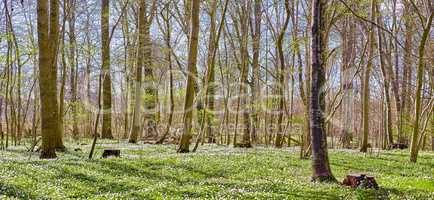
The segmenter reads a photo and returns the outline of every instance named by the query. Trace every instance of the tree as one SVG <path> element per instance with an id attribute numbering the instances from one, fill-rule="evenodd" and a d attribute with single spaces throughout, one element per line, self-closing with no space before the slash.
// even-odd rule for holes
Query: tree
<path id="1" fill-rule="evenodd" d="M 421 96 L 423 84 L 424 76 L 425 63 L 424 59 L 425 53 L 425 46 L 428 39 L 431 27 L 432 22 L 434 17 L 434 12 L 431 11 L 430 17 L 426 18 L 426 22 L 423 21 L 423 17 L 420 17 L 421 23 L 423 23 L 423 34 L 419 46 L 419 50 L 418 54 L 419 58 L 417 70 L 417 84 L 416 88 L 415 107 L 414 115 L 415 117 L 413 127 L 413 131 L 411 141 L 410 162 L 416 162 L 420 146 L 420 142 L 419 141 L 424 138 L 419 138 L 421 116 L 422 104 L 422 100 Z M 418 16 L 421 16 L 420 12 Z"/>
<path id="2" fill-rule="evenodd" d="M 56 84 L 57 80 L 57 71 L 56 56 L 58 44 L 58 26 L 59 4 L 58 0 L 40 0 L 37 4 L 38 37 L 39 55 L 39 83 L 41 107 L 41 121 L 42 143 L 40 158 L 45 159 L 56 158 L 56 148 L 59 147 L 59 140 L 62 141 L 59 128 L 58 117 L 58 109 L 57 88 Z M 50 18 L 47 14 L 50 13 Z"/>
<path id="3" fill-rule="evenodd" d="M 374 29 L 375 25 L 373 24 L 372 23 L 369 29 L 369 39 L 368 37 L 369 42 L 368 59 L 367 65 L 364 70 L 363 79 L 363 90 L 362 115 L 363 131 L 363 135 L 361 147 L 360 151 L 363 152 L 367 152 L 368 145 L 369 125 L 369 112 L 370 90 L 370 74 L 373 62 L 374 54 Z M 372 22 L 374 22 L 376 18 L 375 15 L 375 10 L 376 2 L 375 0 L 371 0 L 371 8 L 370 17 Z"/>
<path id="4" fill-rule="evenodd" d="M 380 66 L 382 74 L 384 85 L 384 92 L 386 108 L 385 133 L 386 133 L 387 141 L 389 144 L 393 144 L 392 120 L 391 105 L 391 98 L 389 90 L 390 90 L 390 81 L 389 74 L 387 73 L 385 64 L 383 48 L 383 41 L 382 34 L 380 29 L 377 29 L 378 45 L 378 50 L 380 62 Z M 381 24 L 381 17 L 380 14 L 377 18 L 377 24 Z M 378 9 L 378 5 L 376 3 L 376 9 Z"/>
<path id="5" fill-rule="evenodd" d="M 142 99 L 142 71 L 144 63 L 144 55 L 146 27 L 145 15 L 146 11 L 146 0 L 140 0 L 139 3 L 138 28 L 139 26 L 138 41 L 138 50 L 136 60 L 137 64 L 136 65 L 136 70 L 135 83 L 136 81 L 135 90 L 135 100 L 133 117 L 132 122 L 132 126 L 129 139 L 129 143 L 136 143 L 141 129 L 140 123 L 142 108 L 141 103 L 142 105 L 141 97 Z"/>
<path id="6" fill-rule="evenodd" d="M 195 94 L 194 88 L 195 84 L 194 80 L 196 77 L 197 72 L 196 67 L 198 50 L 199 28 L 200 0 L 192 0 L 191 4 L 191 26 L 189 40 L 189 47 L 188 62 L 187 67 L 188 69 L 186 94 L 184 104 L 184 115 L 183 119 L 184 127 L 183 133 L 177 150 L 178 153 L 187 153 L 190 151 L 189 148 L 190 142 L 192 135 L 191 131 L 192 127 L 193 109 L 194 96 Z"/>
<path id="7" fill-rule="evenodd" d="M 352 21 L 355 19 L 349 16 L 344 19 L 343 25 L 342 38 L 343 47 L 342 58 L 342 70 L 341 85 L 343 93 L 343 99 L 342 116 L 343 126 L 341 132 L 341 140 L 343 148 L 350 148 L 353 135 L 352 132 L 353 115 L 352 111 L 353 99 L 353 86 L 354 88 L 352 77 L 354 73 L 354 60 L 356 52 L 355 49 L 355 23 Z"/>
<path id="8" fill-rule="evenodd" d="M 252 48 L 253 52 L 252 61 L 252 71 L 253 69 L 252 76 L 253 84 L 251 84 L 252 102 L 252 112 L 251 116 L 253 121 L 252 132 L 252 141 L 256 143 L 258 138 L 257 137 L 257 131 L 259 127 L 259 118 L 258 114 L 260 106 L 258 104 L 261 102 L 259 101 L 260 95 L 260 65 L 259 61 L 261 42 L 261 33 L 262 11 L 262 0 L 254 0 L 254 32 L 252 38 Z"/>
<path id="9" fill-rule="evenodd" d="M 290 12 L 289 1 L 285 0 L 285 5 L 286 15 L 284 24 L 279 33 L 277 37 L 276 45 L 278 53 L 279 63 L 280 68 L 279 71 L 279 82 L 278 86 L 279 92 L 279 103 L 278 126 L 278 131 L 276 137 L 275 145 L 277 148 L 281 148 L 283 144 L 283 130 L 284 132 L 283 125 L 283 118 L 285 107 L 285 95 L 284 91 L 285 87 L 284 88 L 285 82 L 285 71 L 286 73 L 285 66 L 285 60 L 283 50 L 283 41 L 287 27 L 288 27 L 290 16 Z"/>
<path id="10" fill-rule="evenodd" d="M 69 12 L 69 43 L 70 41 L 69 50 L 69 55 L 70 75 L 70 82 L 71 104 L 71 110 L 73 119 L 72 132 L 73 137 L 76 139 L 78 138 L 78 127 L 77 96 L 77 86 L 78 68 L 76 60 L 77 60 L 76 55 L 76 36 L 75 32 L 76 16 L 75 12 L 76 8 L 76 0 L 68 0 Z"/>
<path id="11" fill-rule="evenodd" d="M 144 30 L 144 45 L 143 54 L 144 84 L 144 93 L 145 115 L 144 113 L 145 122 L 144 126 L 145 130 L 145 136 L 157 136 L 157 121 L 156 110 L 157 100 L 158 96 L 157 91 L 154 85 L 153 69 L 151 55 L 152 57 L 152 43 L 150 35 L 150 30 L 154 15 L 156 7 L 156 1 L 154 0 L 150 8 L 150 10 L 147 16 L 145 15 L 144 21 L 145 25 Z"/>
<path id="12" fill-rule="evenodd" d="M 102 52 L 102 63 L 103 83 L 103 112 L 102 117 L 103 115 L 102 130 L 102 138 L 109 139 L 113 139 L 112 132 L 112 117 L 111 113 L 112 103 L 112 85 L 110 67 L 110 57 L 109 20 L 110 15 L 109 10 L 109 0 L 102 0 L 101 9 L 101 26 L 102 48 L 101 46 Z"/>
<path id="13" fill-rule="evenodd" d="M 312 28 L 311 26 L 312 34 L 312 60 L 311 83 L 310 110 L 310 125 L 312 153 L 313 180 L 321 182 L 326 181 L 336 181 L 332 174 L 329 162 L 327 146 L 327 139 L 324 124 L 324 118 L 323 113 L 325 110 L 325 94 L 322 90 L 325 83 L 325 67 L 326 53 L 325 49 L 327 44 L 325 44 L 326 39 L 324 38 L 325 24 L 326 24 L 324 15 L 326 8 L 326 1 L 322 0 L 312 0 Z"/>

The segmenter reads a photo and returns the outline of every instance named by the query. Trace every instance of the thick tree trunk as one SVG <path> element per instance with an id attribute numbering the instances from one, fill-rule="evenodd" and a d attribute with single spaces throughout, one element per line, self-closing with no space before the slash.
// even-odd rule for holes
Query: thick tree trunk
<path id="1" fill-rule="evenodd" d="M 313 181 L 336 181 L 332 174 L 329 162 L 327 146 L 327 138 L 324 125 L 324 118 L 323 113 L 325 110 L 325 94 L 322 90 L 325 83 L 326 50 L 327 44 L 325 44 L 326 39 L 324 34 L 325 28 L 325 18 L 326 2 L 322 0 L 312 0 L 312 47 L 312 60 L 311 83 L 310 110 L 310 125 L 312 153 Z"/>
<path id="2" fill-rule="evenodd" d="M 58 108 L 57 89 L 56 85 L 57 79 L 56 61 L 58 30 L 58 16 L 59 4 L 57 0 L 51 0 L 50 5 L 48 5 L 48 0 L 40 0 L 37 5 L 38 21 L 38 34 L 39 56 L 39 82 L 41 105 L 41 119 L 42 145 L 40 157 L 42 159 L 56 158 L 56 148 L 63 145 L 60 133 L 58 119 Z M 51 15 L 49 20 L 48 13 Z"/>

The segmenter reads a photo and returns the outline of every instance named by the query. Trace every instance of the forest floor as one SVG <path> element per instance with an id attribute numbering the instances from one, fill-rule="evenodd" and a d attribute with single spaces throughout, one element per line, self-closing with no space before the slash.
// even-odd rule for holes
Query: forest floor
<path id="1" fill-rule="evenodd" d="M 408 151 L 385 151 L 366 154 L 355 151 L 330 150 L 330 156 L 333 173 L 340 182 L 348 173 L 365 173 L 375 176 L 380 186 L 380 190 L 353 189 L 337 184 L 319 184 L 310 182 L 311 169 L 310 160 L 300 160 L 297 150 L 293 148 L 273 149 L 275 148 L 258 147 L 251 149 L 237 149 L 214 145 L 201 146 L 197 153 L 177 154 L 173 145 L 164 146 L 150 145 L 132 145 L 110 141 L 104 141 L 105 144 L 99 144 L 93 160 L 87 160 L 90 141 L 84 141 L 79 144 L 67 143 L 69 152 L 58 154 L 59 160 L 39 160 L 37 153 L 27 153 L 24 146 L 11 147 L 6 151 L 0 151 L 0 199 L 152 199 L 434 199 L 434 152 L 421 152 L 417 164 L 408 162 Z M 101 159 L 102 149 L 109 148 L 122 149 L 121 158 Z M 75 152 L 74 148 L 80 148 L 84 151 Z"/>

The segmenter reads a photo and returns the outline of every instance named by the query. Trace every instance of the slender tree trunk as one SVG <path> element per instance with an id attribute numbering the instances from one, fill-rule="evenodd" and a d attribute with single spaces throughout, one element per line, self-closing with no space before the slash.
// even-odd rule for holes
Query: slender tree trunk
<path id="1" fill-rule="evenodd" d="M 377 29 L 378 45 L 378 51 L 380 59 L 380 65 L 384 83 L 384 91 L 386 107 L 386 113 L 385 117 L 386 117 L 385 123 L 386 121 L 385 131 L 387 138 L 388 145 L 393 144 L 392 119 L 391 107 L 390 86 L 390 80 L 386 70 L 384 57 L 383 46 L 383 41 L 380 29 Z M 377 16 L 377 24 L 381 24 L 381 15 Z M 378 9 L 378 5 L 375 5 L 377 9 Z"/>
<path id="2" fill-rule="evenodd" d="M 69 63 L 71 68 L 70 75 L 71 100 L 71 105 L 72 119 L 73 117 L 72 124 L 72 128 L 73 126 L 72 133 L 74 139 L 78 139 L 78 127 L 77 98 L 77 73 L 78 71 L 76 59 L 76 42 L 75 27 L 76 17 L 75 13 L 76 5 L 76 0 L 69 0 L 69 43 L 70 41 L 69 50 Z"/>
<path id="3" fill-rule="evenodd" d="M 139 19 L 138 17 L 139 28 L 138 33 L 139 31 L 138 50 L 136 61 L 137 61 L 136 68 L 135 100 L 133 117 L 132 122 L 132 126 L 129 139 L 129 143 L 137 143 L 138 137 L 140 135 L 141 125 L 140 120 L 141 122 L 142 102 L 142 70 L 144 63 L 145 55 L 144 55 L 146 27 L 145 17 L 146 9 L 146 0 L 140 0 L 139 9 Z"/>
<path id="4" fill-rule="evenodd" d="M 285 76 L 286 72 L 285 61 L 283 50 L 283 46 L 282 45 L 285 34 L 287 28 L 289 23 L 290 13 L 289 0 L 285 0 L 285 4 L 286 16 L 284 24 L 279 33 L 278 38 L 276 42 L 276 46 L 278 51 L 279 65 L 280 66 L 279 73 L 279 82 L 278 86 L 279 94 L 279 101 L 278 126 L 278 130 L 276 136 L 275 145 L 277 148 L 281 148 L 283 144 L 283 136 L 284 134 L 283 121 L 285 106 L 285 97 L 284 93 L 285 87 Z"/>
<path id="5" fill-rule="evenodd" d="M 261 35 L 262 10 L 262 0 L 254 0 L 254 22 L 253 45 L 252 50 L 253 48 L 252 67 L 252 78 L 253 82 L 252 87 L 252 112 L 251 116 L 253 121 L 252 127 L 252 140 L 255 144 L 258 139 L 258 131 L 260 124 L 258 113 L 260 112 L 260 100 L 259 102 L 260 94 L 260 84 L 259 77 L 260 79 L 259 69 L 260 67 L 259 62 Z"/>
<path id="6" fill-rule="evenodd" d="M 248 21 L 249 21 L 251 7 L 250 4 L 250 0 L 244 0 L 243 3 L 244 5 L 242 7 L 246 13 L 241 14 L 241 38 L 242 36 L 240 52 L 241 56 L 241 64 L 242 72 L 241 77 L 240 94 L 243 119 L 244 128 L 243 129 L 243 147 L 251 147 L 250 130 L 251 130 L 250 115 L 249 109 L 247 103 L 247 88 L 248 82 L 247 78 L 249 70 L 248 42 L 249 25 Z"/>
<path id="7" fill-rule="evenodd" d="M 67 17 L 64 17 L 62 25 L 62 36 L 60 45 L 61 63 L 62 68 L 61 75 L 61 79 L 59 95 L 59 116 L 58 114 L 59 120 L 59 129 L 63 136 L 64 132 L 65 126 L 64 122 L 65 104 L 65 92 L 67 73 L 67 67 L 65 51 L 66 47 L 65 43 L 65 39 L 66 29 L 65 31 Z M 68 12 L 67 7 L 67 3 L 63 5 L 63 12 L 66 13 Z"/>
<path id="8" fill-rule="evenodd" d="M 342 117 L 343 125 L 341 135 L 341 140 L 343 148 L 351 148 L 351 143 L 353 135 L 352 130 L 352 125 L 353 117 L 352 113 L 353 97 L 353 82 L 352 77 L 354 73 L 354 62 L 353 62 L 355 55 L 355 25 L 353 21 L 354 19 L 350 17 L 346 17 L 344 24 L 344 32 L 342 38 L 343 38 L 342 73 L 341 85 L 343 92 L 343 107 L 342 109 L 343 113 Z"/>
<path id="9" fill-rule="evenodd" d="M 198 54 L 199 25 L 200 0 L 192 0 L 191 19 L 191 32 L 189 38 L 189 45 L 188 68 L 187 87 L 184 108 L 184 118 L 183 116 L 184 128 L 183 133 L 177 151 L 179 153 L 185 153 L 189 152 L 189 148 L 190 142 L 192 135 L 191 131 L 192 127 L 193 109 L 193 105 L 194 97 L 195 93 L 194 88 L 195 85 L 194 80 L 197 74 L 196 66 Z"/>
<path id="10" fill-rule="evenodd" d="M 425 50 L 425 46 L 428 39 L 434 15 L 434 13 L 431 13 L 424 26 L 423 33 L 419 46 L 419 58 L 417 72 L 417 81 L 416 90 L 415 105 L 415 109 L 414 114 L 415 118 L 413 126 L 413 131 L 411 143 L 410 160 L 412 162 L 416 162 L 417 160 L 419 148 L 419 133 L 422 104 L 422 96 L 421 98 L 424 77 L 425 61 L 424 62 Z"/>
<path id="11" fill-rule="evenodd" d="M 363 107 L 362 114 L 363 134 L 362 143 L 360 151 L 363 152 L 367 152 L 368 145 L 369 125 L 369 108 L 370 102 L 369 104 L 370 98 L 370 83 L 369 79 L 374 57 L 374 25 L 372 24 L 369 30 L 369 52 L 367 65 L 364 70 L 363 81 Z M 371 11 L 370 15 L 371 21 L 375 21 L 376 17 L 375 16 L 375 12 L 376 0 L 371 0 Z"/>
<path id="12" fill-rule="evenodd" d="M 107 139 L 113 139 L 112 130 L 112 88 L 110 66 L 110 52 L 109 29 L 109 20 L 110 16 L 109 7 L 109 0 L 102 0 L 101 9 L 101 26 L 102 48 L 102 63 L 103 85 L 103 109 L 102 114 L 103 118 L 102 127 L 102 138 Z"/>
<path id="13" fill-rule="evenodd" d="M 216 25 L 217 0 L 211 1 L 210 16 L 210 32 L 208 44 L 207 67 L 207 83 L 205 86 L 208 94 L 204 97 L 209 99 L 207 100 L 206 108 L 204 114 L 205 114 L 206 124 L 205 134 L 208 139 L 208 143 L 215 143 L 215 138 L 213 134 L 212 126 L 213 126 L 215 103 L 215 99 L 214 97 L 216 88 L 214 84 L 215 78 L 215 59 L 213 59 L 214 55 L 214 51 L 216 50 L 215 41 L 217 36 Z"/>

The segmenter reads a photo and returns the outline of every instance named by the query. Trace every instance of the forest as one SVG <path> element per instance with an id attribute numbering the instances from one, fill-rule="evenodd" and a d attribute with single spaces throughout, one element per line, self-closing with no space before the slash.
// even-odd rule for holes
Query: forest
<path id="1" fill-rule="evenodd" d="M 0 0 L 0 199 L 434 199 L 434 2 L 429 0 L 80 0 Z"/>

